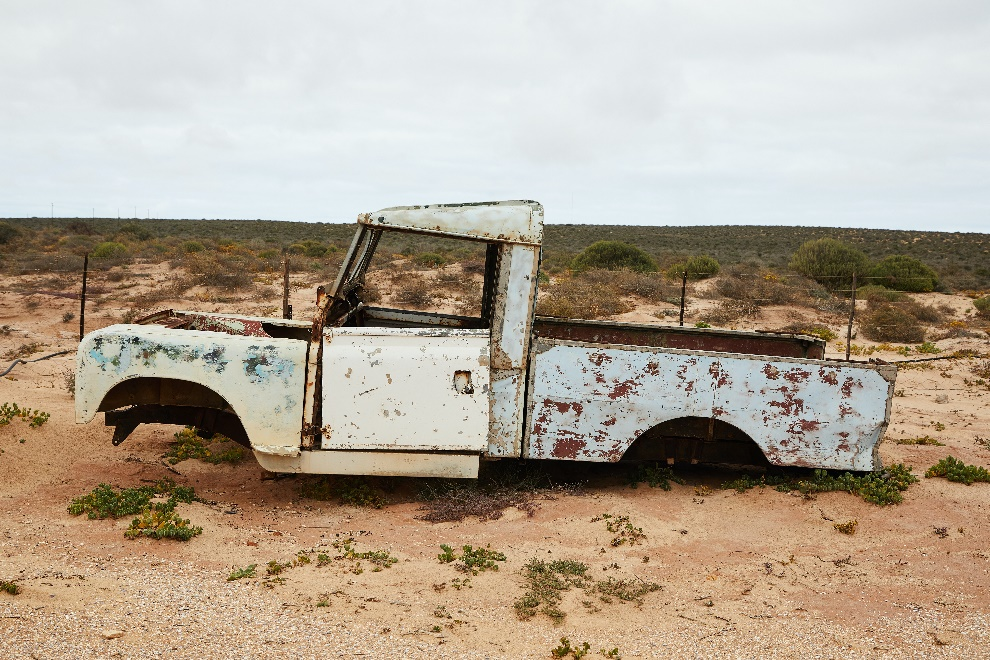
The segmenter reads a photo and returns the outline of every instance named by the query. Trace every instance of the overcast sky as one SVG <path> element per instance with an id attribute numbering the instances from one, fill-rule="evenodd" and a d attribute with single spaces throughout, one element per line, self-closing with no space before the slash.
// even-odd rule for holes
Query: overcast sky
<path id="1" fill-rule="evenodd" d="M 547 222 L 638 224 L 768 224 L 990 231 L 990 2 L 837 1 L 505 2 L 175 2 L 52 2 L 0 0 L 0 217 L 55 216 L 157 217 L 352 221 L 358 213 L 394 205 L 531 198 L 545 204 Z"/>

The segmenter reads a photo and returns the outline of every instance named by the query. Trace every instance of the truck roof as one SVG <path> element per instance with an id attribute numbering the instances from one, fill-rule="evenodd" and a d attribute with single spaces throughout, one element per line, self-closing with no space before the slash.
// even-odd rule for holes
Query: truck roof
<path id="1" fill-rule="evenodd" d="M 539 202 L 523 200 L 508 200 L 491 202 L 392 207 L 360 215 L 357 222 L 371 227 L 454 236 L 473 240 L 540 245 L 542 241 L 543 229 L 543 207 Z"/>

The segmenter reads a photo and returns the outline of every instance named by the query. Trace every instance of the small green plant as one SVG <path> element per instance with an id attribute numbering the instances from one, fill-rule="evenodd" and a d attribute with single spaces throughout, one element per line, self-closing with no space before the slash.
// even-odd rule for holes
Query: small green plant
<path id="1" fill-rule="evenodd" d="M 911 468 L 900 464 L 894 464 L 879 472 L 857 475 L 847 472 L 835 476 L 824 470 L 814 470 L 810 478 L 805 479 L 783 476 L 763 475 L 758 480 L 746 475 L 722 485 L 722 489 L 733 489 L 741 493 L 755 487 L 772 487 L 781 492 L 798 491 L 807 496 L 820 492 L 843 491 L 858 495 L 866 501 L 880 506 L 899 503 L 904 500 L 901 493 L 918 480 L 911 472 Z"/>
<path id="2" fill-rule="evenodd" d="M 642 528 L 633 526 L 628 516 L 619 516 L 606 513 L 604 513 L 591 519 L 591 522 L 605 521 L 607 531 L 616 535 L 610 542 L 611 547 L 617 547 L 625 544 L 634 545 L 639 543 L 647 537 L 643 532 Z"/>
<path id="3" fill-rule="evenodd" d="M 918 259 L 905 255 L 891 255 L 882 259 L 870 269 L 869 274 L 871 281 L 892 290 L 910 292 L 930 292 L 939 287 L 939 281 L 936 272 Z"/>
<path id="4" fill-rule="evenodd" d="M 244 457 L 244 449 L 225 436 L 217 434 L 208 440 L 201 437 L 194 427 L 188 426 L 174 435 L 176 441 L 164 455 L 172 465 L 188 459 L 198 459 L 211 464 L 228 463 L 237 463 Z M 224 444 L 229 443 L 227 447 L 220 450 L 209 447 L 214 444 Z"/>
<path id="5" fill-rule="evenodd" d="M 151 486 L 146 486 L 116 490 L 111 484 L 101 483 L 88 494 L 77 498 L 73 499 L 68 508 L 68 512 L 73 515 L 80 515 L 85 512 L 89 519 L 119 518 L 123 516 L 137 514 L 150 505 L 151 499 L 156 496 L 155 488 Z"/>
<path id="6" fill-rule="evenodd" d="M 551 650 L 551 656 L 558 658 L 565 658 L 569 656 L 578 660 L 586 655 L 592 647 L 587 641 L 573 647 L 567 637 L 561 637 L 559 645 Z"/>
<path id="7" fill-rule="evenodd" d="M 644 596 L 649 593 L 661 590 L 660 585 L 639 579 L 616 579 L 610 576 L 607 580 L 595 582 L 593 590 L 601 601 L 607 603 L 612 603 L 613 599 L 623 602 L 632 602 L 642 606 Z"/>
<path id="8" fill-rule="evenodd" d="M 677 263 L 669 267 L 665 272 L 666 277 L 673 280 L 680 280 L 686 272 L 687 280 L 696 280 L 705 279 L 717 275 L 721 269 L 719 262 L 714 258 L 707 255 L 689 257 L 686 262 L 681 263 Z"/>
<path id="9" fill-rule="evenodd" d="M 629 476 L 629 486 L 632 488 L 637 488 L 640 482 L 645 482 L 652 488 L 660 488 L 666 491 L 670 491 L 672 487 L 671 482 L 683 484 L 684 480 L 675 475 L 671 467 L 657 463 L 649 464 L 645 462 L 636 466 Z"/>
<path id="10" fill-rule="evenodd" d="M 441 548 L 442 552 L 438 555 L 438 559 L 440 563 L 450 563 L 456 560 L 456 556 L 451 546 L 445 544 L 441 544 Z"/>
<path id="11" fill-rule="evenodd" d="M 606 658 L 617 660 L 621 660 L 621 656 L 618 647 L 614 647 L 610 650 L 602 649 L 599 650 L 599 654 Z"/>
<path id="12" fill-rule="evenodd" d="M 266 567 L 266 574 L 269 576 L 280 576 L 284 571 L 293 567 L 292 562 L 282 563 L 274 559 L 269 561 Z"/>
<path id="13" fill-rule="evenodd" d="M 450 563 L 458 559 L 462 562 L 454 567 L 459 571 L 475 575 L 488 570 L 498 571 L 499 567 L 497 563 L 506 561 L 505 554 L 491 549 L 490 544 L 483 548 L 474 548 L 470 545 L 462 545 L 462 554 L 458 557 L 454 552 L 451 546 L 442 543 L 441 548 L 442 552 L 438 556 L 439 563 Z"/>
<path id="14" fill-rule="evenodd" d="M 990 483 L 990 473 L 985 467 L 969 465 L 949 455 L 930 468 L 925 473 L 925 478 L 942 477 L 950 481 L 962 483 L 970 485 L 976 482 L 983 482 Z"/>
<path id="15" fill-rule="evenodd" d="M 227 582 L 239 580 L 245 578 L 252 578 L 256 577 L 256 572 L 257 564 L 252 564 L 246 567 L 233 570 L 227 578 Z"/>
<path id="16" fill-rule="evenodd" d="M 896 444 L 901 445 L 917 445 L 940 446 L 946 446 L 938 440 L 927 435 L 913 438 L 899 438 L 895 440 Z"/>
<path id="17" fill-rule="evenodd" d="M 925 341 L 916 348 L 919 353 L 926 354 L 937 354 L 943 352 L 934 343 L 929 341 Z"/>
<path id="18" fill-rule="evenodd" d="M 712 328 L 711 324 L 708 323 L 703 321 L 700 321 L 695 323 L 694 327 L 699 328 Z"/>
<path id="19" fill-rule="evenodd" d="M 851 535 L 855 534 L 858 524 L 857 520 L 854 519 L 852 520 L 840 523 L 834 523 L 833 527 L 842 534 Z"/>
<path id="20" fill-rule="evenodd" d="M 18 595 L 20 592 L 20 587 L 13 581 L 8 581 L 0 580 L 0 592 L 6 593 L 10 595 Z"/>
<path id="21" fill-rule="evenodd" d="M 124 533 L 126 538 L 149 537 L 157 540 L 166 539 L 171 539 L 187 541 L 203 532 L 202 527 L 192 525 L 188 519 L 184 519 L 176 513 L 174 501 L 170 500 L 164 503 L 156 503 L 142 511 L 140 517 L 134 519 L 129 527 Z"/>
<path id="22" fill-rule="evenodd" d="M 316 603 L 316 607 L 330 607 L 329 594 L 325 593 L 320 595 L 319 599 Z"/>
<path id="23" fill-rule="evenodd" d="M 338 559 L 345 559 L 358 561 L 365 560 L 374 565 L 373 572 L 378 572 L 385 568 L 389 568 L 394 564 L 398 563 L 398 559 L 392 556 L 388 550 L 378 550 L 359 552 L 353 547 L 354 539 L 352 538 L 345 539 L 334 541 L 332 545 L 341 553 Z M 359 563 L 355 568 L 359 568 Z"/>
<path id="24" fill-rule="evenodd" d="M 990 296 L 987 296 L 978 298 L 973 301 L 974 306 L 977 310 L 979 316 L 990 318 Z"/>
<path id="25" fill-rule="evenodd" d="M 440 625 L 433 625 L 431 629 L 431 632 L 437 633 L 441 632 L 442 629 Z"/>
<path id="26" fill-rule="evenodd" d="M 34 410 L 30 408 L 22 408 L 16 403 L 9 403 L 5 402 L 0 407 L 0 426 L 8 425 L 13 419 L 18 418 L 28 423 L 30 428 L 39 428 L 47 422 L 50 418 L 50 414 L 39 410 Z"/>

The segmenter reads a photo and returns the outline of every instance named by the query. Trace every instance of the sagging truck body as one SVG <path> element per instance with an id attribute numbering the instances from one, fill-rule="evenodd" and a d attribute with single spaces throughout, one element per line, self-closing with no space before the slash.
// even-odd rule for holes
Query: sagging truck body
<path id="1" fill-rule="evenodd" d="M 823 340 L 808 336 L 559 319 L 535 316 L 544 209 L 535 202 L 509 201 L 496 203 L 399 207 L 359 216 L 356 233 L 337 279 L 320 299 L 313 322 L 166 310 L 134 324 L 114 325 L 88 334 L 78 348 L 76 384 L 76 422 L 87 423 L 102 411 L 118 445 L 141 423 L 185 424 L 224 434 L 249 446 L 264 469 L 276 472 L 461 477 L 476 477 L 480 460 L 518 458 L 608 462 L 643 460 L 762 464 L 868 471 L 880 468 L 877 448 L 888 422 L 896 370 L 893 365 L 825 360 Z M 431 234 L 485 243 L 486 255 L 481 311 L 477 317 L 391 309 L 364 304 L 361 296 L 367 270 L 383 232 Z"/>

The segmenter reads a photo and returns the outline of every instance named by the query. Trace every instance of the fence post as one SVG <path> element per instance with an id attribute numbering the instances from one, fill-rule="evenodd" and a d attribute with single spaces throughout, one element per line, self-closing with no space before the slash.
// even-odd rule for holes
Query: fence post
<path id="1" fill-rule="evenodd" d="M 81 292 L 80 299 L 79 339 L 81 342 L 85 332 L 85 312 L 87 285 L 88 267 L 88 252 L 84 256 L 84 261 Z"/>
<path id="2" fill-rule="evenodd" d="M 284 250 L 283 255 L 283 293 L 282 316 L 283 319 L 291 319 L 291 307 L 289 304 L 289 255 L 288 250 Z"/>
<path id="3" fill-rule="evenodd" d="M 847 330 L 846 355 L 845 357 L 846 361 L 850 361 L 851 339 L 852 328 L 855 314 L 856 296 L 856 285 L 857 279 L 855 271 L 852 276 L 852 281 L 851 302 Z"/>
<path id="4" fill-rule="evenodd" d="M 687 274 L 685 269 L 682 274 L 682 286 L 680 302 L 679 324 L 682 328 L 684 324 L 685 301 L 686 289 Z"/>

